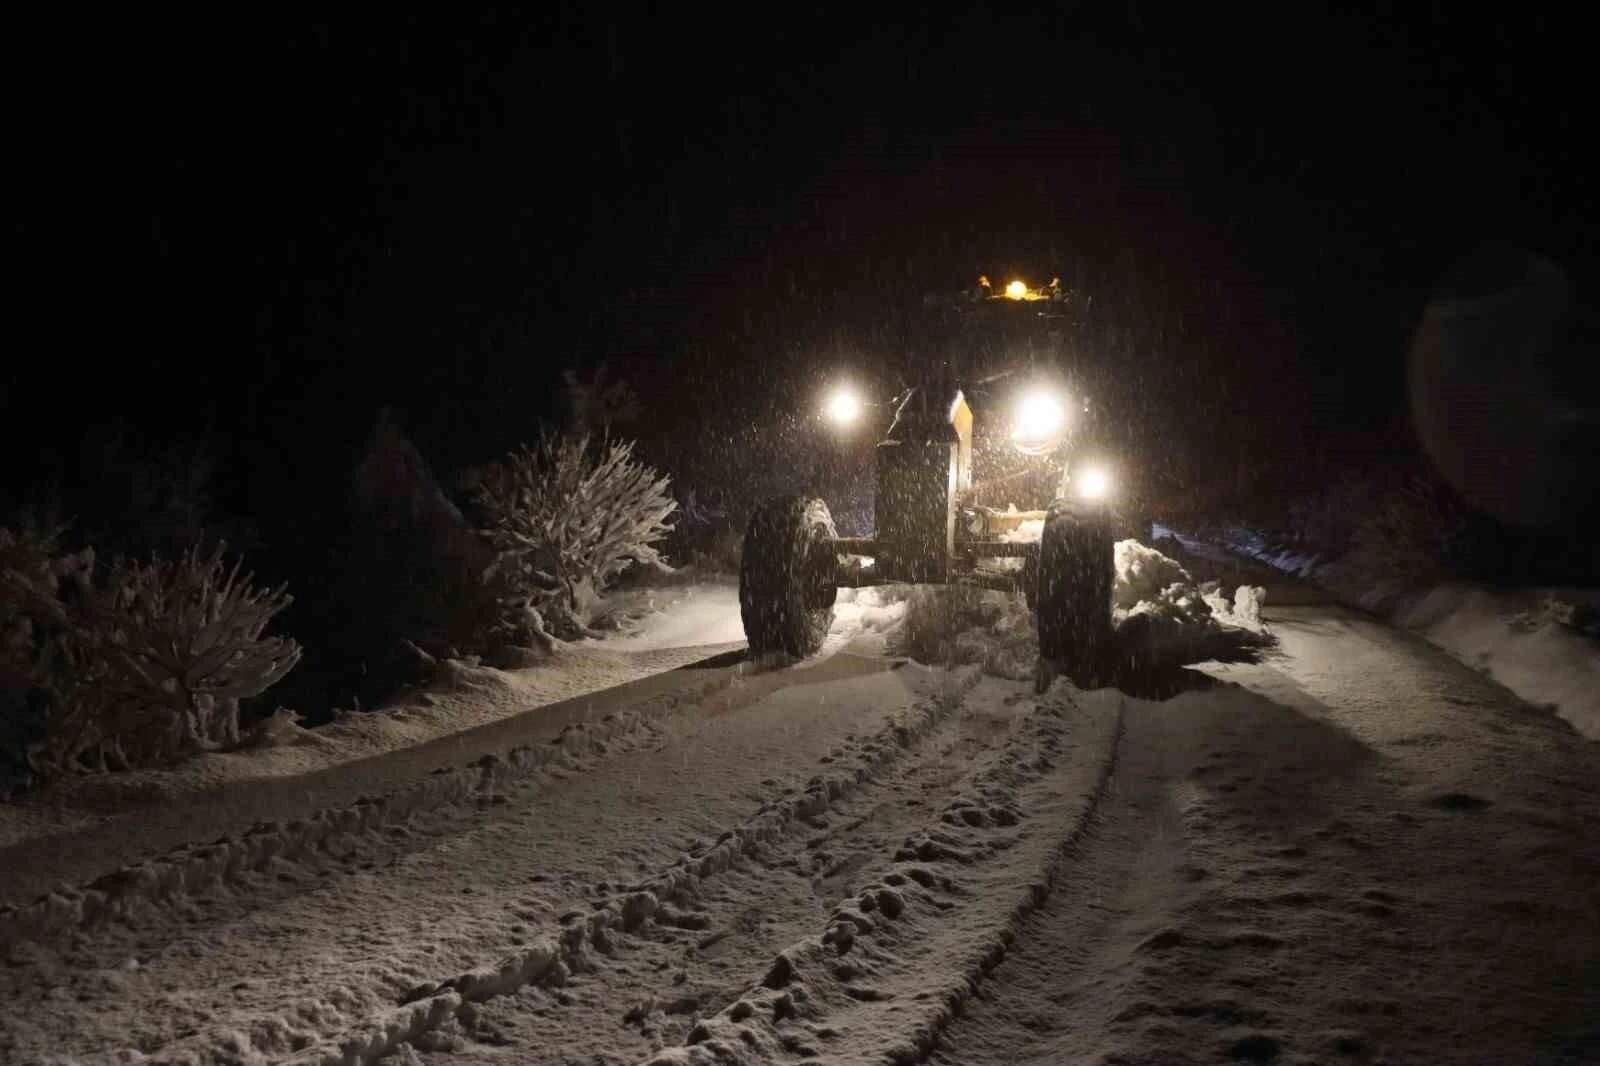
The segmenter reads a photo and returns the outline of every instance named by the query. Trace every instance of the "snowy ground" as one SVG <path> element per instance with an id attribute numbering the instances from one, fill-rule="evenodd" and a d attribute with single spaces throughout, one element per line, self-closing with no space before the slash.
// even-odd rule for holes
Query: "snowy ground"
<path id="1" fill-rule="evenodd" d="M 745 646 L 738 613 L 736 584 L 704 581 L 695 585 L 629 593 L 627 607 L 644 615 L 613 639 L 558 645 L 553 654 L 535 668 L 511 671 L 448 662 L 436 683 L 403 694 L 389 706 L 372 713 L 348 712 L 316 730 L 303 728 L 290 715 L 281 714 L 258 728 L 256 737 L 239 750 L 206 754 L 177 768 L 87 777 L 64 782 L 50 794 L 0 806 L 0 850 L 44 834 L 81 828 L 143 804 L 175 802 L 182 796 L 196 803 L 221 789 L 262 778 L 296 778 L 394 752 L 408 750 L 534 709 L 584 697 Z"/>
<path id="2" fill-rule="evenodd" d="M 87 841 L 99 826 L 0 853 L 0 899 L 30 899 L 28 863 L 83 871 L 79 888 L 0 914 L 0 1059 L 7 1063 L 877 1063 L 1574 1063 L 1600 1060 L 1600 748 L 1429 644 L 1335 605 L 1286 606 L 1270 584 L 1262 620 L 1282 644 L 1266 662 L 1184 670 L 1182 692 L 1158 702 L 1058 683 L 1044 696 L 1003 672 L 1020 639 L 1009 607 L 979 598 L 946 610 L 897 589 L 848 596 L 823 657 L 793 669 L 714 663 L 476 729 L 299 779 L 322 805 L 308 816 L 283 777 L 236 781 L 223 806 L 255 800 L 260 826 L 119 869 Z M 712 592 L 686 599 L 699 624 L 662 620 L 632 638 L 642 655 L 727 623 Z M 931 621 L 944 616 L 970 628 L 938 635 Z M 898 656 L 934 647 L 931 667 Z M 183 801 L 143 809 L 152 824 Z"/>
<path id="3" fill-rule="evenodd" d="M 1600 740 L 1600 630 L 1600 588 L 1493 589 L 1457 582 L 1420 590 L 1370 586 L 1343 571 L 1338 562 L 1274 545 L 1258 534 L 1236 528 L 1225 538 L 1225 550 L 1263 562 L 1280 572 L 1316 582 L 1338 593 L 1345 601 L 1386 616 L 1397 625 L 1421 635 L 1470 666 L 1487 674 L 1533 705 L 1553 710 L 1591 740 Z M 1191 553 L 1215 553 L 1219 548 L 1184 536 L 1182 543 Z"/>
<path id="4" fill-rule="evenodd" d="M 737 582 L 728 581 L 721 583 L 698 583 L 674 591 L 676 595 L 649 614 L 634 625 L 630 633 L 607 640 L 604 646 L 610 651 L 631 652 L 712 645 L 744 645 L 745 638 L 739 613 Z"/>

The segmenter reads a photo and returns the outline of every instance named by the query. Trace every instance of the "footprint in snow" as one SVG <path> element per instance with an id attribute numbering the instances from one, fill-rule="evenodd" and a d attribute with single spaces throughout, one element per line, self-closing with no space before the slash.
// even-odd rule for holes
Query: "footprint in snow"
<path id="1" fill-rule="evenodd" d="M 1232 1043 L 1227 1052 L 1228 1057 L 1234 1062 L 1257 1063 L 1269 1063 L 1277 1061 L 1280 1049 L 1278 1041 L 1271 1037 L 1263 1034 L 1252 1034 Z"/>
<path id="2" fill-rule="evenodd" d="M 1439 809 L 1457 812 L 1477 812 L 1491 805 L 1491 801 L 1481 797 L 1468 793 L 1456 791 L 1451 791 L 1438 795 L 1430 801 L 1430 805 Z"/>

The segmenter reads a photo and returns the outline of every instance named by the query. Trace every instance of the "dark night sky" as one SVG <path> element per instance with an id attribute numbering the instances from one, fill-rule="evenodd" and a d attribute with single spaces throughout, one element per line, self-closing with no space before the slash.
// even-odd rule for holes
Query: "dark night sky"
<path id="1" fill-rule="evenodd" d="M 1246 15 L 1193 5 L 995 17 L 972 12 L 894 26 L 859 6 L 848 14 L 745 8 L 741 17 L 596 5 L 594 13 L 530 8 L 314 23 L 277 12 L 234 23 L 51 29 L 14 39 L 9 213 L 13 333 L 0 418 L 26 443 L 41 396 L 66 424 L 123 412 L 154 430 L 225 433 L 303 457 L 361 437 L 386 399 L 441 461 L 473 459 L 530 433 L 560 366 L 612 356 L 665 403 L 734 360 L 788 360 L 861 312 L 864 294 L 964 285 L 977 271 L 1050 270 L 1069 252 L 1089 264 L 1092 284 L 1115 285 L 1117 257 L 1131 253 L 1148 301 L 1193 323 L 1236 322 L 1199 349 L 1222 379 L 1271 382 L 1257 393 L 1224 391 L 1199 402 L 1213 414 L 1293 391 L 1322 432 L 1382 425 L 1399 411 L 1406 334 L 1430 287 L 1452 259 L 1486 237 L 1509 237 L 1592 276 L 1592 181 L 1577 166 L 1576 28 L 1502 7 L 1500 25 L 1426 14 L 1397 19 L 1309 17 L 1286 6 Z"/>

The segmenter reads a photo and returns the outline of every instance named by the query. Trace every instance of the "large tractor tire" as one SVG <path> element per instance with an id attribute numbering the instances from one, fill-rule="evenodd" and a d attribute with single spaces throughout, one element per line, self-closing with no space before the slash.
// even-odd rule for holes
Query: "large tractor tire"
<path id="1" fill-rule="evenodd" d="M 832 624 L 836 599 L 839 557 L 831 542 L 838 535 L 826 505 L 821 499 L 797 497 L 780 497 L 763 503 L 751 518 L 744 543 L 740 574 L 740 608 L 751 654 L 782 653 L 799 659 L 817 653 Z"/>
<path id="2" fill-rule="evenodd" d="M 1040 663 L 1038 684 L 1041 692 L 1062 672 L 1081 687 L 1092 687 L 1107 675 L 1112 652 L 1112 613 L 1114 574 L 1114 532 L 1110 517 L 1103 507 L 1058 502 L 1050 511 L 1041 537 L 1035 607 Z"/>

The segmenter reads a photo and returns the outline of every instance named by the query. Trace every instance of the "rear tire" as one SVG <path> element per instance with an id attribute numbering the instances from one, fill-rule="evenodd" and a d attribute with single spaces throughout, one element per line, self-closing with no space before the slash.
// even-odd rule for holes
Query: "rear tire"
<path id="1" fill-rule="evenodd" d="M 839 558 L 829 542 L 838 536 L 826 504 L 820 499 L 795 496 L 777 498 L 763 503 L 751 517 L 744 544 L 740 573 L 740 609 L 747 640 L 752 654 L 781 653 L 799 659 L 818 652 L 832 624 L 837 593 Z"/>
<path id="2" fill-rule="evenodd" d="M 1111 521 L 1104 508 L 1060 502 L 1049 511 L 1040 544 L 1035 611 L 1040 660 L 1039 685 L 1042 691 L 1056 674 L 1064 673 L 1080 687 L 1092 687 L 1108 672 L 1105 668 L 1111 655 L 1115 541 Z"/>

